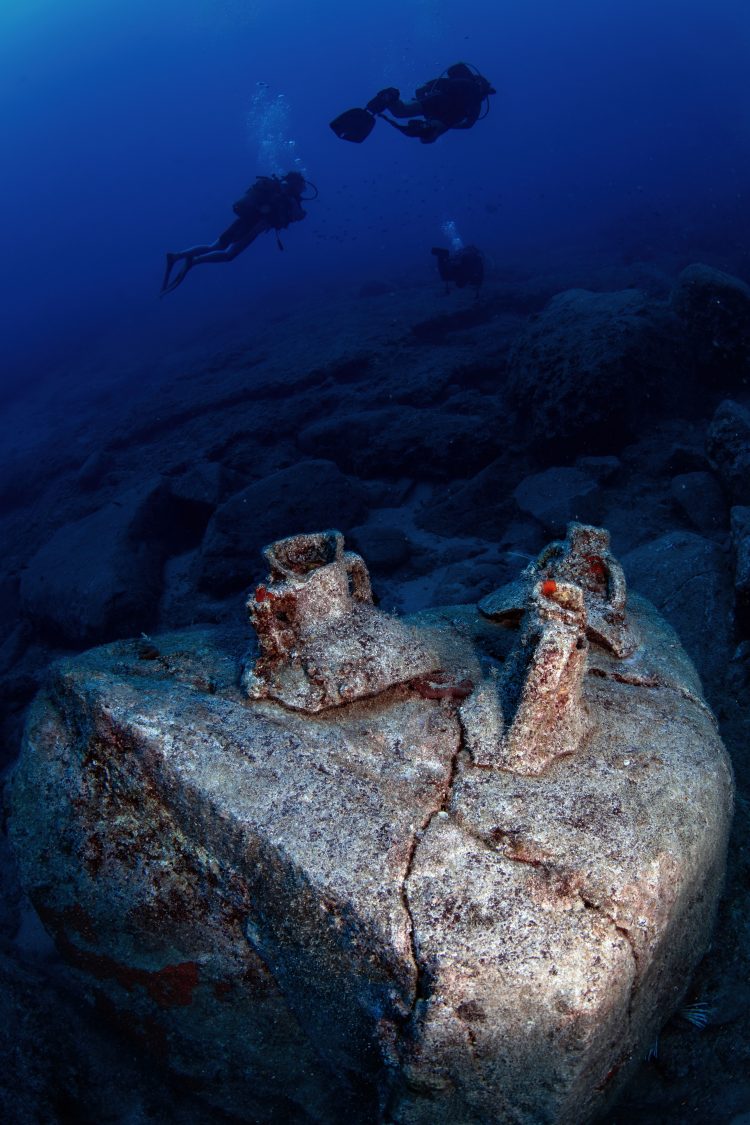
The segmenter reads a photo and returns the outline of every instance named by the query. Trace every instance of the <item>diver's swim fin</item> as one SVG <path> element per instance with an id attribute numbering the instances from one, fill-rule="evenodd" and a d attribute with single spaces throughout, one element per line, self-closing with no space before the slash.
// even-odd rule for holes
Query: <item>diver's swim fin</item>
<path id="1" fill-rule="evenodd" d="M 344 112 L 330 123 L 331 128 L 339 138 L 356 143 L 361 143 L 369 136 L 375 124 L 376 118 L 367 109 L 355 108 Z"/>

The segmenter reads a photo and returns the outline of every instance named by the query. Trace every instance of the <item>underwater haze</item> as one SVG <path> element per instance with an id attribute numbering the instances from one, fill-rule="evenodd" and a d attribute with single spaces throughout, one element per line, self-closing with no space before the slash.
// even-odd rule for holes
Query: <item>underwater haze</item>
<path id="1" fill-rule="evenodd" d="M 6 321 L 6 379 L 19 378 L 41 348 L 48 363 L 110 330 L 131 350 L 190 334 L 196 326 L 271 299 L 283 306 L 313 288 L 357 286 L 364 277 L 428 269 L 425 253 L 448 219 L 502 265 L 563 246 L 593 247 L 604 237 L 637 258 L 653 244 L 683 254 L 691 236 L 728 264 L 747 255 L 746 203 L 750 165 L 746 68 L 750 41 L 750 16 L 738 0 L 711 3 L 633 0 L 536 0 L 524 5 L 480 0 L 461 6 L 435 0 L 348 6 L 338 1 L 133 0 L 126 5 L 97 0 L 7 0 L 0 14 L 3 177 L 3 305 Z M 382 124 L 362 148 L 338 142 L 327 121 L 389 84 L 408 92 L 458 59 L 466 59 L 490 77 L 498 91 L 483 125 L 429 146 L 404 143 Z M 286 255 L 268 238 L 230 268 L 200 271 L 173 301 L 156 302 L 165 250 L 212 239 L 231 220 L 230 205 L 257 175 L 290 168 L 301 167 L 321 192 L 304 226 L 290 230 Z"/>
<path id="2" fill-rule="evenodd" d="M 102 856 L 132 814 L 132 886 L 147 894 L 141 862 L 152 844 L 139 793 L 123 814 L 116 780 L 107 791 L 95 840 L 67 832 L 40 799 L 35 815 L 72 871 L 89 870 L 111 932 L 77 903 L 51 912 L 23 846 L 32 833 L 14 791 L 17 764 L 37 751 L 34 716 L 46 707 L 72 707 L 59 665 L 77 672 L 129 658 L 169 696 L 171 676 L 213 694 L 214 679 L 189 672 L 213 645 L 230 695 L 259 653 L 246 608 L 267 598 L 267 546 L 289 536 L 337 528 L 366 564 L 378 609 L 406 617 L 449 605 L 470 613 L 509 586 L 575 523 L 605 528 L 629 589 L 647 597 L 677 634 L 670 650 L 683 671 L 692 660 L 731 761 L 738 791 L 723 894 L 712 943 L 693 975 L 671 984 L 672 1014 L 646 1046 L 598 1076 L 593 1097 L 621 1082 L 616 1101 L 600 1105 L 606 1125 L 746 1125 L 750 1120 L 750 51 L 748 0 L 380 0 L 376 5 L 325 0 L 6 0 L 0 3 L 0 121 L 3 362 L 0 377 L 0 811 L 0 933 L 0 1121 L 197 1125 L 217 1121 L 337 1124 L 321 1107 L 337 1101 L 311 1066 L 314 1107 L 273 1073 L 255 1108 L 224 1100 L 199 1051 L 186 1050 L 173 1068 L 170 1020 L 194 1019 L 193 1042 L 208 1034 L 189 1004 L 211 991 L 174 933 L 201 942 L 167 896 L 152 911 L 163 927 L 120 965 L 118 894 Z M 369 117 L 364 108 L 377 93 L 395 87 L 405 102 L 459 61 L 492 84 L 476 120 L 468 114 L 428 144 L 417 135 L 437 118 Z M 382 1125 L 392 1077 L 385 1054 L 366 1081 L 369 1099 L 344 1125 Z M 452 715 L 475 688 L 469 678 L 446 686 L 441 673 L 422 688 L 421 704 Z M 211 243 L 236 221 L 233 261 L 198 261 L 179 252 Z M 279 977 L 301 1027 L 315 1005 Z M 347 128 L 373 129 L 357 144 L 330 127 L 349 110 Z M 224 1075 L 242 1071 L 233 1056 L 218 1061 Z M 316 1034 L 304 1033 L 305 1050 L 317 1058 Z M 111 780 L 92 757 L 94 781 Z"/>

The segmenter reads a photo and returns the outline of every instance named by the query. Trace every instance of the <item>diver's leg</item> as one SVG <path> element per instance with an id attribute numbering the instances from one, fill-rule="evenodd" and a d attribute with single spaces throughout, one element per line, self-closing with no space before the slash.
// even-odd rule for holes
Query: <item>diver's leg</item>
<path id="1" fill-rule="evenodd" d="M 171 256 L 176 260 L 187 258 L 193 259 L 220 248 L 227 244 L 222 242 L 221 234 L 213 243 L 209 244 L 195 246 L 187 249 L 176 255 Z"/>
<path id="2" fill-rule="evenodd" d="M 387 111 L 397 118 L 408 118 L 423 115 L 423 110 L 419 101 L 415 100 L 405 102 L 399 98 L 387 106 Z"/>
<path id="3" fill-rule="evenodd" d="M 179 257 L 184 257 L 184 265 L 173 281 L 162 289 L 161 295 L 171 292 L 180 285 L 189 271 L 196 265 L 231 261 L 258 237 L 258 235 L 268 228 L 265 223 L 259 223 L 249 231 L 247 235 L 230 245 L 226 245 L 226 240 L 222 234 L 211 246 L 193 248 L 189 251 L 182 252 Z M 176 255 L 171 256 L 176 259 Z"/>
<path id="4" fill-rule="evenodd" d="M 172 269 L 175 263 L 179 258 L 179 254 L 167 253 L 166 258 L 166 262 L 162 285 L 160 292 L 163 293 L 166 291 Z"/>
<path id="5" fill-rule="evenodd" d="M 160 294 L 162 296 L 175 290 L 182 282 L 191 268 L 195 264 L 193 259 L 189 257 L 185 257 L 184 262 L 181 269 L 171 282 L 163 287 Z"/>
<path id="6" fill-rule="evenodd" d="M 193 261 L 192 265 L 206 264 L 216 262 L 223 262 L 230 261 L 235 255 L 231 252 L 231 248 L 226 249 L 219 249 L 209 250 L 197 256 Z"/>
<path id="7" fill-rule="evenodd" d="M 388 87 L 381 90 L 372 98 L 367 102 L 365 107 L 367 111 L 374 115 L 382 113 L 384 109 L 388 108 L 391 103 L 396 103 L 400 101 L 400 93 L 398 89 L 394 87 Z"/>
<path id="8" fill-rule="evenodd" d="M 169 284 L 171 272 L 177 262 L 183 260 L 192 262 L 196 257 L 210 252 L 227 243 L 222 241 L 223 236 L 221 235 L 211 244 L 194 246 L 179 252 L 166 254 L 166 263 L 161 292 L 167 292 L 176 286 Z M 180 280 L 184 278 L 186 270 L 182 272 Z"/>
<path id="9" fill-rule="evenodd" d="M 237 239 L 227 247 L 216 248 L 216 244 L 207 251 L 194 259 L 192 265 L 231 261 L 243 251 L 264 231 L 268 229 L 267 223 L 258 223 L 241 238 Z"/>
<path id="10" fill-rule="evenodd" d="M 192 260 L 185 252 L 177 254 L 168 254 L 160 295 L 170 291 L 175 288 L 184 278 L 192 264 Z M 170 281 L 170 277 L 172 270 L 178 261 L 183 260 L 183 258 L 185 263 L 177 278 Z"/>

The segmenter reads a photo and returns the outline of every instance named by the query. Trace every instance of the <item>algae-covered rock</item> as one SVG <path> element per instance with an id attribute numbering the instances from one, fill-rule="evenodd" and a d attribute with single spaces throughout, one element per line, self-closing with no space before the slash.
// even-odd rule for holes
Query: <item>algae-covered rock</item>
<path id="1" fill-rule="evenodd" d="M 576 288 L 556 295 L 542 312 L 531 320 L 516 341 L 510 356 L 507 387 L 513 402 L 517 405 L 531 441 L 569 452 L 609 453 L 636 431 L 647 415 L 679 385 L 686 359 L 678 319 L 668 307 L 653 301 L 639 289 L 602 294 Z"/>
<path id="2" fill-rule="evenodd" d="M 261 655 L 240 681 L 240 651 L 233 636 L 208 628 L 111 645 L 58 664 L 33 709 L 13 787 L 11 828 L 25 885 L 42 918 L 87 988 L 158 1047 L 171 1070 L 187 1077 L 198 1095 L 247 1122 L 464 1123 L 588 1123 L 607 1105 L 680 999 L 708 942 L 722 880 L 732 797 L 731 770 L 695 673 L 671 630 L 644 599 L 628 598 L 605 532 L 574 524 L 565 543 L 554 544 L 513 584 L 474 606 L 448 607 L 399 622 L 372 606 L 363 560 L 347 555 L 335 533 L 295 537 L 269 547 L 270 578 L 249 604 L 261 632 Z M 336 692 L 316 693 L 331 619 Z M 353 593 L 339 583 L 354 574 Z"/>

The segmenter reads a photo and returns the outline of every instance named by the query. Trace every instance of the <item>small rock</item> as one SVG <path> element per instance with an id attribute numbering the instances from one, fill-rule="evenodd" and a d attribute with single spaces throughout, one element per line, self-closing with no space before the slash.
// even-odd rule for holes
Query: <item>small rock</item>
<path id="1" fill-rule="evenodd" d="M 505 458 L 499 458 L 466 481 L 460 481 L 436 490 L 434 496 L 417 511 L 416 519 L 419 526 L 437 534 L 445 536 L 481 536 L 493 542 L 514 514 L 514 506 L 509 500 L 509 495 L 519 478 L 517 469 Z"/>
<path id="2" fill-rule="evenodd" d="M 687 473 L 704 471 L 709 468 L 708 460 L 702 451 L 681 443 L 674 443 L 666 449 L 663 464 L 664 472 L 677 475 Z"/>
<path id="3" fill-rule="evenodd" d="M 171 494 L 178 501 L 212 510 L 219 504 L 224 495 L 226 471 L 218 462 L 200 461 L 185 472 L 171 480 L 169 484 Z"/>
<path id="4" fill-rule="evenodd" d="M 0 831 L 0 947 L 7 947 L 13 940 L 18 930 L 20 922 L 20 912 L 21 890 L 15 860 L 8 840 L 4 831 Z M 0 790 L 0 801 L 3 794 Z"/>
<path id="5" fill-rule="evenodd" d="M 737 611 L 744 625 L 747 624 L 750 613 L 750 506 L 736 506 L 731 509 L 731 534 L 735 557 L 735 572 L 734 583 Z"/>
<path id="6" fill-rule="evenodd" d="M 353 549 L 366 557 L 370 568 L 374 575 L 392 573 L 409 560 L 412 552 L 412 544 L 407 534 L 401 528 L 388 526 L 366 525 L 353 528 L 347 539 Z"/>

